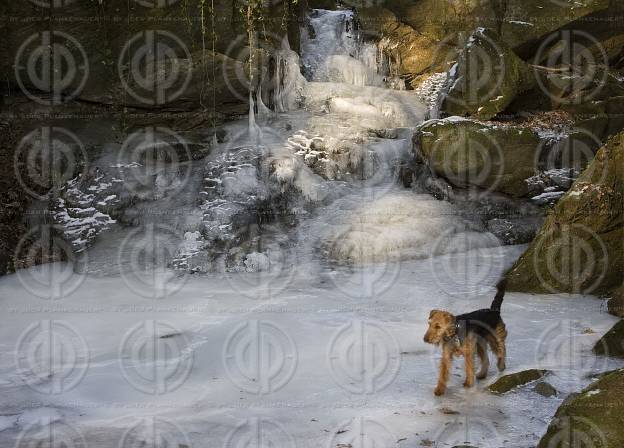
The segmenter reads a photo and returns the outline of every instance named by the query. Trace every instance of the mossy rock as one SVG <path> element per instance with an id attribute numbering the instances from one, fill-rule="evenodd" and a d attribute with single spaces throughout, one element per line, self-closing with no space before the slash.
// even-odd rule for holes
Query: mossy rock
<path id="1" fill-rule="evenodd" d="M 605 10 L 609 7 L 609 0 L 548 1 L 538 0 L 507 0 L 504 17 L 500 26 L 500 32 L 502 39 L 515 49 L 522 51 L 523 46 L 533 48 L 532 44 L 537 42 L 546 37 L 553 32 L 568 24 L 598 11 Z"/>
<path id="2" fill-rule="evenodd" d="M 516 262 L 507 275 L 507 287 L 511 290 L 538 293 L 551 293 L 556 292 L 598 294 L 607 293 L 621 285 L 624 268 L 624 132 L 609 139 L 607 144 L 598 151 L 595 158 L 548 215 L 544 224 L 529 248 Z"/>
<path id="3" fill-rule="evenodd" d="M 599 355 L 604 355 L 614 357 L 624 358 L 624 320 L 621 320 L 612 327 L 595 345 L 593 349 L 593 352 Z"/>
<path id="4" fill-rule="evenodd" d="M 550 384 L 549 383 L 544 381 L 539 381 L 535 386 L 533 390 L 537 393 L 543 396 L 548 398 L 549 397 L 557 396 L 558 395 L 558 391 Z"/>
<path id="5" fill-rule="evenodd" d="M 535 85 L 535 79 L 527 64 L 522 60 L 490 30 L 478 28 L 469 38 L 456 63 L 449 72 L 449 79 L 441 100 L 441 112 L 449 115 L 470 116 L 486 119 L 493 117 L 507 108 L 519 94 L 529 90 Z"/>
<path id="6" fill-rule="evenodd" d="M 538 444 L 538 448 L 572 448 L 580 446 L 607 448 L 621 448 L 624 440 L 624 370 L 619 370 L 602 377 L 581 392 L 570 397 L 560 406 L 555 415 L 545 434 Z"/>
<path id="7" fill-rule="evenodd" d="M 417 156 L 426 162 L 435 174 L 444 178 L 454 186 L 462 188 L 476 188 L 504 193 L 516 197 L 527 196 L 528 186 L 524 180 L 534 175 L 536 156 L 540 149 L 540 138 L 535 132 L 526 128 L 507 126 L 503 127 L 483 123 L 473 120 L 452 117 L 446 119 L 429 121 L 423 124 L 415 134 L 414 140 Z"/>
<path id="8" fill-rule="evenodd" d="M 508 392 L 515 388 L 543 378 L 548 372 L 545 370 L 532 369 L 523 371 L 502 376 L 502 377 L 487 387 L 487 390 L 495 394 L 503 394 Z"/>

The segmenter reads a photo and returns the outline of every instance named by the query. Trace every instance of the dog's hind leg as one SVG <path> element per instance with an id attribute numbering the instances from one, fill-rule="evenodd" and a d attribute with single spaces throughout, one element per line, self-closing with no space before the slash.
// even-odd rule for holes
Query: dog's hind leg
<path id="1" fill-rule="evenodd" d="M 468 337 L 464 343 L 463 352 L 465 363 L 466 378 L 464 383 L 464 387 L 468 388 L 474 386 L 474 351 L 476 343 L 475 339 Z"/>
<path id="2" fill-rule="evenodd" d="M 487 377 L 488 372 L 489 368 L 489 359 L 487 351 L 487 343 L 485 340 L 477 341 L 477 351 L 480 361 L 481 367 L 479 372 L 477 375 L 477 379 L 481 380 Z"/>
<path id="3" fill-rule="evenodd" d="M 507 333 L 505 325 L 502 321 L 496 326 L 495 335 L 496 347 L 494 350 L 496 354 L 497 358 L 497 366 L 499 371 L 504 371 L 506 367 L 506 341 Z"/>

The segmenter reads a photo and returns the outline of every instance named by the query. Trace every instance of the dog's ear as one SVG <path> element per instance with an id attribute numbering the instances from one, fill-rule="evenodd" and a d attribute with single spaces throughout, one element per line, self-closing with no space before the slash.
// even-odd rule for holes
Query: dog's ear
<path id="1" fill-rule="evenodd" d="M 435 309 L 430 312 L 429 319 L 432 319 L 435 315 L 440 313 L 441 311 L 439 310 L 435 310 Z"/>

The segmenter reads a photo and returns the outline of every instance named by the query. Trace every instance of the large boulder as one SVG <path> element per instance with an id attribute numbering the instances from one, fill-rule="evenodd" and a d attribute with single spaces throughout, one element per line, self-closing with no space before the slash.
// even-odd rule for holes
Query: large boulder
<path id="1" fill-rule="evenodd" d="M 575 293 L 606 293 L 621 285 L 624 264 L 624 132 L 610 139 L 606 145 L 598 151 L 595 158 L 551 212 L 534 241 L 507 274 L 509 290 L 542 293 L 560 292 Z"/>
<path id="2" fill-rule="evenodd" d="M 526 196 L 529 191 L 526 179 L 532 176 L 536 168 L 536 156 L 540 150 L 540 139 L 536 132 L 526 127 L 496 125 L 455 117 L 439 120 L 428 120 L 415 132 L 414 143 L 417 157 L 426 163 L 434 174 L 444 178 L 452 185 L 462 188 L 475 188 L 504 193 L 516 197 Z"/>
<path id="3" fill-rule="evenodd" d="M 593 349 L 594 353 L 601 355 L 604 355 L 614 357 L 624 358 L 624 320 L 621 320 L 613 326 L 596 344 Z"/>
<path id="4" fill-rule="evenodd" d="M 529 47 L 547 37 L 550 33 L 593 13 L 608 9 L 610 0 L 576 0 L 572 1 L 564 0 L 549 1 L 537 0 L 507 0 L 500 26 L 500 33 L 503 40 L 513 48 L 520 50 Z"/>
<path id="5" fill-rule="evenodd" d="M 624 370 L 620 370 L 605 375 L 578 394 L 574 394 L 564 401 L 557 411 L 545 434 L 538 444 L 538 448 L 572 448 L 582 446 L 606 448 L 620 448 L 624 439 Z"/>
<path id="6" fill-rule="evenodd" d="M 457 62 L 450 70 L 446 88 L 442 92 L 440 112 L 450 115 L 456 115 L 463 116 L 468 115 L 486 119 L 493 117 L 504 110 L 520 94 L 532 88 L 535 84 L 535 79 L 531 70 L 514 52 L 491 31 L 484 28 L 478 28 L 471 35 L 459 56 Z"/>

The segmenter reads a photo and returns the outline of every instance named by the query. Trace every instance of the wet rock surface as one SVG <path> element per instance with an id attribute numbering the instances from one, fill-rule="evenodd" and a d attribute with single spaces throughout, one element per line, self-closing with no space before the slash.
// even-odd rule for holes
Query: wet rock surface
<path id="1" fill-rule="evenodd" d="M 504 394 L 516 388 L 537 380 L 543 378 L 549 371 L 534 369 L 524 371 L 505 375 L 496 381 L 488 386 L 487 389 L 494 394 Z"/>

